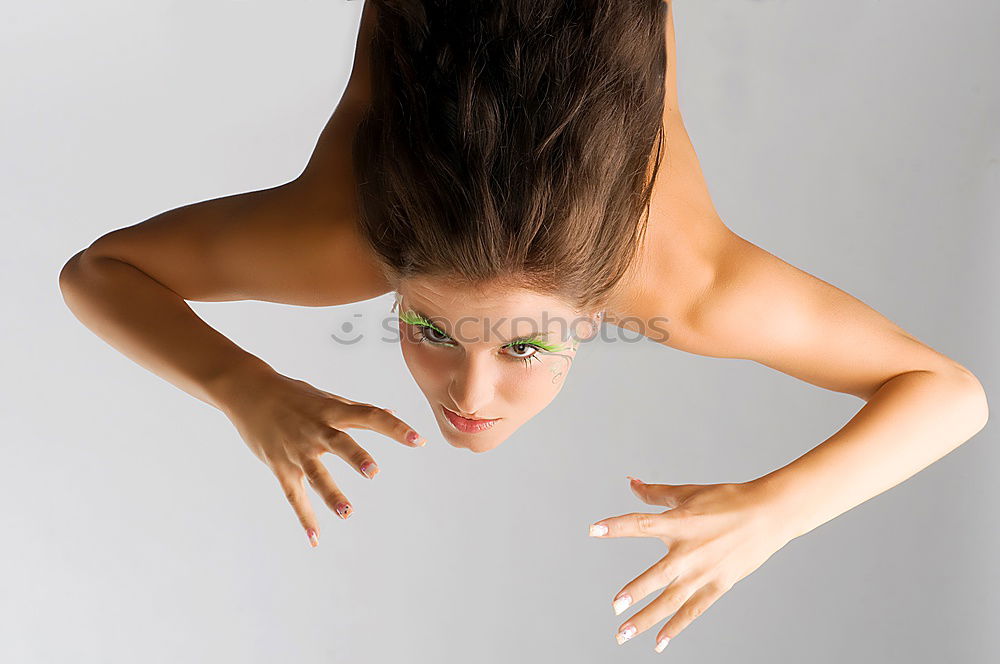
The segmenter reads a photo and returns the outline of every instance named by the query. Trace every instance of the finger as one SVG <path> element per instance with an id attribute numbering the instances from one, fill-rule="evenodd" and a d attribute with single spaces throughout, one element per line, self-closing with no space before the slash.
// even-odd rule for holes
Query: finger
<path id="1" fill-rule="evenodd" d="M 613 608 L 616 615 L 620 615 L 628 607 L 637 603 L 653 592 L 669 585 L 677 579 L 683 571 L 680 557 L 672 553 L 663 557 L 619 591 L 613 601 Z"/>
<path id="2" fill-rule="evenodd" d="M 703 485 L 693 484 L 676 485 L 658 484 L 648 484 L 631 477 L 630 487 L 639 499 L 648 504 L 675 508 L 683 502 L 694 493 L 703 487 Z"/>
<path id="3" fill-rule="evenodd" d="M 692 622 L 706 611 L 715 601 L 729 590 L 730 586 L 724 583 L 712 582 L 703 586 L 688 599 L 674 614 L 659 632 L 656 638 L 656 651 L 660 653 L 670 640 L 675 637 Z"/>
<path id="4" fill-rule="evenodd" d="M 319 528 L 318 521 L 309 501 L 302 483 L 301 470 L 289 468 L 274 471 L 285 496 L 293 508 L 313 547 L 318 546 Z"/>
<path id="5" fill-rule="evenodd" d="M 637 513 L 631 513 L 598 521 L 590 526 L 590 536 L 607 538 L 616 537 L 650 537 L 671 538 L 675 535 L 673 523 L 676 519 L 669 510 L 661 514 Z"/>
<path id="6" fill-rule="evenodd" d="M 301 460 L 300 465 L 307 479 L 312 487 L 321 497 L 329 508 L 338 514 L 339 518 L 346 519 L 353 511 L 351 504 L 333 481 L 325 466 L 317 456 L 310 456 Z"/>
<path id="7" fill-rule="evenodd" d="M 384 409 L 374 406 L 363 404 L 338 404 L 332 412 L 332 417 L 328 424 L 336 428 L 361 428 L 379 432 L 405 445 L 412 447 L 423 446 L 427 441 L 402 420 Z"/>
<path id="8" fill-rule="evenodd" d="M 616 640 L 620 644 L 647 630 L 658 622 L 678 609 L 693 594 L 697 587 L 689 581 L 679 579 L 670 585 L 655 599 L 620 626 L 615 636 Z"/>
<path id="9" fill-rule="evenodd" d="M 372 479 L 380 470 L 371 455 L 350 436 L 344 432 L 337 429 L 330 428 L 324 431 L 320 437 L 325 449 L 337 455 L 367 478 Z"/>

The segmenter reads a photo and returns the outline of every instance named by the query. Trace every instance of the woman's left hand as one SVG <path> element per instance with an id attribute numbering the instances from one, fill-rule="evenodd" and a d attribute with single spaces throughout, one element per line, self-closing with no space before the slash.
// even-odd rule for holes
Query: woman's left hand
<path id="1" fill-rule="evenodd" d="M 621 626 L 616 637 L 619 644 L 648 629 L 667 616 L 674 615 L 658 633 L 656 639 L 658 652 L 736 583 L 755 570 L 791 539 L 778 518 L 764 501 L 762 490 L 751 482 L 745 483 L 664 485 L 648 484 L 633 479 L 631 486 L 636 495 L 647 504 L 664 506 L 671 508 L 659 514 L 632 513 L 600 520 L 591 527 L 590 535 L 601 537 L 657 537 L 667 545 L 669 553 L 625 586 L 615 597 L 614 607 L 617 614 L 660 588 L 667 588 Z M 606 526 L 606 533 L 602 535 L 599 526 Z"/>

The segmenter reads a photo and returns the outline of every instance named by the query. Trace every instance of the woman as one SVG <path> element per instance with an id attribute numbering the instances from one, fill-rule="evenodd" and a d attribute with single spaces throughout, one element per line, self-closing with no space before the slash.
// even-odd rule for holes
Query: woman
<path id="1" fill-rule="evenodd" d="M 328 393 L 277 372 L 206 325 L 184 301 L 261 300 L 309 306 L 345 305 L 395 291 L 404 357 L 449 443 L 478 453 L 494 448 L 556 397 L 580 343 L 601 319 L 679 349 L 703 355 L 751 359 L 820 387 L 857 396 L 868 402 L 842 430 L 797 460 L 754 481 L 736 484 L 669 486 L 632 482 L 638 497 L 667 511 L 607 518 L 593 525 L 593 536 L 659 536 L 671 552 L 615 595 L 616 613 L 664 586 L 664 591 L 619 628 L 619 643 L 674 614 L 658 634 L 658 650 L 728 589 L 791 540 L 916 473 L 979 431 L 987 419 L 987 403 L 980 382 L 965 367 L 927 346 L 855 298 L 771 255 L 727 229 L 714 209 L 677 105 L 676 62 L 671 6 L 658 0 L 612 3 L 543 1 L 496 3 L 372 0 L 365 5 L 350 83 L 302 175 L 282 186 L 183 206 L 101 237 L 69 260 L 59 276 L 66 302 L 83 323 L 131 358 L 227 415 L 253 452 L 272 469 L 314 547 L 318 542 L 319 525 L 305 493 L 303 476 L 342 519 L 352 510 L 319 458 L 330 451 L 370 478 L 377 472 L 373 457 L 344 431 L 355 427 L 378 431 L 402 444 L 419 447 L 423 439 L 390 411 Z"/>

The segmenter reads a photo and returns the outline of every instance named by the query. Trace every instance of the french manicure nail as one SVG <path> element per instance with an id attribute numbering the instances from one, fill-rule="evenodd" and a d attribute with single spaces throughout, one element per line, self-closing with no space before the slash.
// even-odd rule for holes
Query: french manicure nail
<path id="1" fill-rule="evenodd" d="M 373 462 L 366 462 L 361 468 L 362 473 L 366 475 L 371 480 L 378 471 L 378 466 Z"/>
<path id="2" fill-rule="evenodd" d="M 345 503 L 341 503 L 337 505 L 336 512 L 343 518 L 347 518 L 351 511 L 351 506 Z"/>
<path id="3" fill-rule="evenodd" d="M 601 524 L 590 524 L 589 535 L 592 536 L 602 536 L 608 533 L 608 526 Z"/>
<path id="4" fill-rule="evenodd" d="M 309 539 L 311 546 L 315 548 L 318 546 L 318 537 L 315 531 L 311 528 L 307 530 L 307 535 Z"/>
<path id="5" fill-rule="evenodd" d="M 616 635 L 616 639 L 619 645 L 620 645 L 631 638 L 636 634 L 637 628 L 632 625 L 628 625 Z"/>
<path id="6" fill-rule="evenodd" d="M 616 615 L 620 614 L 631 605 L 632 599 L 629 593 L 621 596 L 613 602 L 613 607 Z"/>
<path id="7" fill-rule="evenodd" d="M 422 437 L 414 430 L 410 430 L 406 436 L 406 441 L 412 444 L 416 444 Z"/>
<path id="8" fill-rule="evenodd" d="M 670 637 L 664 637 L 659 641 L 658 641 L 654 651 L 658 652 L 662 652 L 669 642 L 670 641 Z"/>

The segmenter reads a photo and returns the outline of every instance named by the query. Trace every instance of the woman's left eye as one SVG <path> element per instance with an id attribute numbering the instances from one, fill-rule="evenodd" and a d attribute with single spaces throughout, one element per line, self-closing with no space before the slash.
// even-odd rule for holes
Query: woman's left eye
<path id="1" fill-rule="evenodd" d="M 516 351 L 508 354 L 512 357 L 519 359 L 526 359 L 532 357 L 538 352 L 538 348 L 530 344 L 524 343 L 516 343 L 505 347 L 508 351 L 512 350 Z"/>

